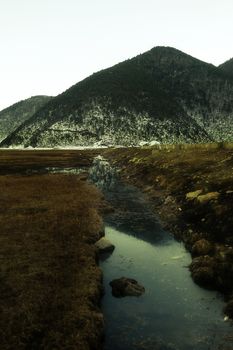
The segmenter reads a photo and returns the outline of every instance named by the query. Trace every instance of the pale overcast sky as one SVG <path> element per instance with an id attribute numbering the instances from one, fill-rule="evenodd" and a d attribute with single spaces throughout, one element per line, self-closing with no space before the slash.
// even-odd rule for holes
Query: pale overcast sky
<path id="1" fill-rule="evenodd" d="M 233 56 L 232 40 L 233 36 L 233 0 L 0 0 L 0 43 L 1 47 L 0 64 L 1 73 L 0 82 L 0 110 L 22 99 L 39 94 L 56 95 L 92 73 L 144 52 L 155 46 L 172 46 L 205 61 L 218 65 Z"/>

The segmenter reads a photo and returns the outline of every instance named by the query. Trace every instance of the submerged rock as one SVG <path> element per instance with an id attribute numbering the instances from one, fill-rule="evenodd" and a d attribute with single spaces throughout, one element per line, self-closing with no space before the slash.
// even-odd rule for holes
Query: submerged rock
<path id="1" fill-rule="evenodd" d="M 98 249 L 99 253 L 103 253 L 112 252 L 115 248 L 115 246 L 110 242 L 112 241 L 110 241 L 104 237 L 102 237 L 102 238 L 98 240 L 95 244 L 95 247 Z"/>
<path id="2" fill-rule="evenodd" d="M 116 279 L 110 282 L 110 286 L 112 287 L 112 292 L 113 296 L 117 297 L 132 296 L 140 296 L 145 293 L 145 288 L 141 285 L 135 280 L 130 278 L 122 277 L 118 279 Z"/>
<path id="3" fill-rule="evenodd" d="M 195 256 L 207 255 L 213 251 L 213 246 L 208 240 L 204 239 L 201 239 L 197 241 L 193 244 L 191 251 L 192 255 Z"/>

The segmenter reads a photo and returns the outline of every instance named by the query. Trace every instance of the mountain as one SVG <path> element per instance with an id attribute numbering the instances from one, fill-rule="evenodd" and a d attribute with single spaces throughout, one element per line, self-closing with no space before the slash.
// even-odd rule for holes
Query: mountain
<path id="1" fill-rule="evenodd" d="M 219 64 L 219 68 L 223 70 L 225 72 L 233 77 L 233 58 L 230 59 L 224 63 L 220 65 Z"/>
<path id="2" fill-rule="evenodd" d="M 233 129 L 232 125 L 233 111 L 233 78 L 221 69 L 201 61 L 173 48 L 167 47 L 156 47 L 145 53 L 94 74 L 80 82 L 51 100 L 20 126 L 1 144 L 2 146 L 19 145 L 39 147 L 52 146 L 110 144 L 136 145 L 142 141 L 167 143 L 225 141 L 233 141 Z"/>
<path id="3" fill-rule="evenodd" d="M 34 96 L 32 97 L 21 101 L 1 111 L 0 112 L 0 142 L 4 139 L 16 129 L 25 121 L 33 115 L 44 105 L 52 98 L 48 96 Z"/>

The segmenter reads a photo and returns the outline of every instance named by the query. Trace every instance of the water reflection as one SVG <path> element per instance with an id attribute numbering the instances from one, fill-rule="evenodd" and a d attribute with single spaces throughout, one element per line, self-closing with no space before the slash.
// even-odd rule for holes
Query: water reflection
<path id="1" fill-rule="evenodd" d="M 151 206 L 145 199 L 142 193 L 132 186 L 124 185 L 118 181 L 113 191 L 105 193 L 106 198 L 116 210 L 106 218 L 106 223 L 116 228 L 125 233 L 144 240 L 158 244 L 163 244 L 173 238 L 170 234 L 162 229 L 156 217 L 152 211 Z"/>
<path id="2" fill-rule="evenodd" d="M 145 199 L 143 194 L 133 186 L 123 184 L 118 175 L 117 169 L 111 166 L 107 160 L 100 156 L 99 156 L 94 159 L 93 165 L 89 172 L 89 179 L 97 185 L 104 193 L 106 198 L 111 204 L 117 210 L 106 218 L 106 222 L 110 225 L 115 227 L 127 234 L 129 234 L 144 240 L 149 240 L 150 242 L 163 243 L 168 240 L 173 239 L 169 233 L 161 229 L 160 225 L 155 215 L 151 210 L 151 206 Z"/>
<path id="3" fill-rule="evenodd" d="M 104 314 L 106 321 L 106 335 L 105 350 L 158 349 L 203 350 L 228 349 L 226 345 L 232 344 L 223 338 L 232 335 L 232 329 L 230 323 L 224 323 L 222 313 L 223 301 L 216 292 L 204 290 L 193 283 L 187 268 L 191 260 L 182 243 L 171 240 L 164 245 L 146 242 L 107 225 L 106 235 L 116 247 L 112 255 L 100 263 L 104 273 L 105 294 L 102 304 Z M 134 278 L 145 287 L 146 293 L 139 298 L 127 297 L 120 300 L 112 297 L 109 282 L 113 279 L 123 276 Z"/>

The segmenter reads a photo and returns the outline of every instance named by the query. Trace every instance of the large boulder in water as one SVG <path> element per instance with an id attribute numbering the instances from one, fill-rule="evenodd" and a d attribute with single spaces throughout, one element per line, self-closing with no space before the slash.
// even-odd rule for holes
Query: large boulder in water
<path id="1" fill-rule="evenodd" d="M 134 296 L 140 296 L 145 293 L 145 288 L 141 285 L 135 280 L 130 278 L 122 277 L 118 279 L 116 279 L 110 282 L 110 286 L 112 287 L 112 292 L 113 296 L 117 297 Z"/>
<path id="2" fill-rule="evenodd" d="M 112 241 L 110 241 L 104 237 L 102 237 L 102 238 L 98 240 L 95 244 L 95 246 L 98 250 L 99 253 L 107 253 L 112 252 L 115 248 L 115 246 L 110 242 Z"/>

